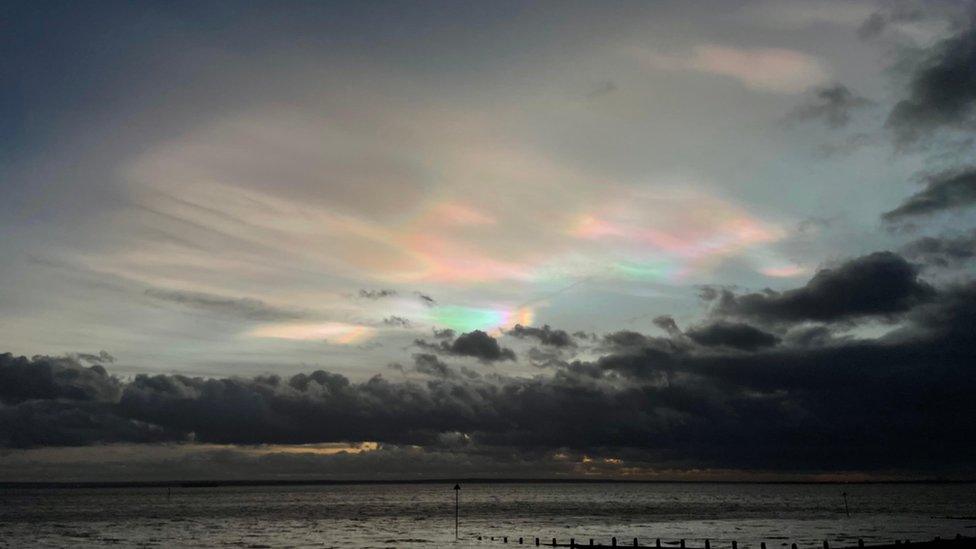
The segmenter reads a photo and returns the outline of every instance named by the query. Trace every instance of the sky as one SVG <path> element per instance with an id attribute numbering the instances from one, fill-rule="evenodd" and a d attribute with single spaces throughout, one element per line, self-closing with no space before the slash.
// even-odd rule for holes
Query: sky
<path id="1" fill-rule="evenodd" d="M 214 2 L 4 2 L 0 12 L 0 293 L 0 480 L 54 479 L 572 477 L 667 479 L 826 479 L 972 477 L 976 446 L 973 436 L 976 292 L 972 259 L 976 254 L 976 3 L 960 1 L 486 2 Z"/>

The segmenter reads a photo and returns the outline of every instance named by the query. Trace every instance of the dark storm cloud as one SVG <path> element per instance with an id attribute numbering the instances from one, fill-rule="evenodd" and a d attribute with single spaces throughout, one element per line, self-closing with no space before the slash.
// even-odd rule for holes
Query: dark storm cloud
<path id="1" fill-rule="evenodd" d="M 720 296 L 716 298 L 714 311 L 720 315 L 750 318 L 764 322 L 839 321 L 868 316 L 884 317 L 902 313 L 932 297 L 935 289 L 919 278 L 917 268 L 902 257 L 891 252 L 876 252 L 871 254 L 853 259 L 835 268 L 821 270 L 803 287 L 782 292 L 767 291 L 760 293 L 737 295 L 728 290 L 722 290 Z"/>
<path id="2" fill-rule="evenodd" d="M 968 24 L 954 36 L 940 42 L 925 52 L 922 59 L 913 69 L 909 82 L 907 97 L 896 104 L 889 115 L 886 125 L 894 132 L 898 143 L 905 144 L 915 142 L 921 137 L 943 128 L 956 129 L 973 127 L 976 98 L 976 26 L 971 13 Z"/>
<path id="3" fill-rule="evenodd" d="M 373 300 L 377 300 L 397 296 L 397 291 L 390 289 L 386 289 L 372 290 L 360 289 L 358 294 L 360 298 Z"/>
<path id="4" fill-rule="evenodd" d="M 787 117 L 787 121 L 798 122 L 813 120 L 820 120 L 830 128 L 840 128 L 845 126 L 850 122 L 852 111 L 869 106 L 874 102 L 857 94 L 845 86 L 840 84 L 814 89 L 814 96 L 805 103 L 794 109 Z"/>
<path id="5" fill-rule="evenodd" d="M 184 432 L 175 432 L 162 427 L 126 417 L 119 413 L 115 405 L 101 402 L 42 400 L 33 400 L 14 405 L 0 405 L 0 447 L 15 448 L 24 448 L 50 446 L 79 446 L 120 442 L 145 443 L 188 440 L 188 434 Z"/>
<path id="6" fill-rule="evenodd" d="M 942 267 L 946 267 L 963 263 L 976 257 L 976 231 L 972 231 L 964 235 L 933 237 L 924 237 L 909 243 L 902 249 L 902 253 L 908 257 L 927 264 Z"/>
<path id="7" fill-rule="evenodd" d="M 436 447 L 447 438 L 469 441 L 462 447 L 526 456 L 565 449 L 590 455 L 624 455 L 661 466 L 743 468 L 799 471 L 903 468 L 928 471 L 971 469 L 976 455 L 976 425 L 966 419 L 976 414 L 976 377 L 971 374 L 976 355 L 972 326 L 976 324 L 976 283 L 946 289 L 906 313 L 901 328 L 879 339 L 839 341 L 824 345 L 762 347 L 748 353 L 662 344 L 657 338 L 614 335 L 629 344 L 595 360 L 553 364 L 552 374 L 527 379 L 495 375 L 479 377 L 453 370 L 434 355 L 416 354 L 415 368 L 431 378 L 425 382 L 392 382 L 377 376 L 359 384 L 325 370 L 283 378 L 267 375 L 253 378 L 207 379 L 173 375 L 142 375 L 124 384 L 95 371 L 100 383 L 118 384 L 122 391 L 95 397 L 83 390 L 83 400 L 60 397 L 60 391 L 33 391 L 0 408 L 3 444 L 16 447 L 94 443 L 100 441 L 194 440 L 198 442 L 247 444 L 363 441 Z M 4 355 L 4 365 L 15 364 L 18 385 L 30 386 L 32 377 L 48 379 L 47 360 L 19 359 Z"/>
<path id="8" fill-rule="evenodd" d="M 501 347 L 495 338 L 480 330 L 475 330 L 471 332 L 462 334 L 452 341 L 442 341 L 438 344 L 418 339 L 413 343 L 419 347 L 434 352 L 447 354 L 455 356 L 463 356 L 476 358 L 483 362 L 490 362 L 510 360 L 516 360 L 516 354 L 510 349 Z"/>
<path id="9" fill-rule="evenodd" d="M 474 357 L 487 362 L 507 360 L 515 360 L 516 356 L 511 349 L 501 347 L 495 338 L 480 330 L 477 330 L 458 336 L 450 346 L 450 351 L 453 355 Z"/>
<path id="10" fill-rule="evenodd" d="M 256 321 L 292 320 L 306 317 L 306 312 L 273 306 L 259 300 L 250 298 L 235 298 L 206 293 L 153 289 L 147 289 L 144 294 L 152 298 L 177 304 L 202 311 L 233 317 Z"/>
<path id="11" fill-rule="evenodd" d="M 86 368 L 75 359 L 0 357 L 0 444 L 10 448 L 176 440 L 229 444 L 295 444 L 366 441 L 431 449 L 450 446 L 462 461 L 484 452 L 525 458 L 558 452 L 618 456 L 655 466 L 797 471 L 903 469 L 921 471 L 972 471 L 976 453 L 976 398 L 972 364 L 976 364 L 976 281 L 937 290 L 919 280 L 915 268 L 898 255 L 880 251 L 819 272 L 806 285 L 789 291 L 737 296 L 724 289 L 714 298 L 729 313 L 788 325 L 783 337 L 724 318 L 689 330 L 686 338 L 660 338 L 629 331 L 610 333 L 599 342 L 604 355 L 592 360 L 564 361 L 552 356 L 533 355 L 545 364 L 547 374 L 529 378 L 481 374 L 447 365 L 435 353 L 492 360 L 506 359 L 506 351 L 488 334 L 476 331 L 440 343 L 419 343 L 433 352 L 413 355 L 414 368 L 425 380 L 390 381 L 379 375 L 360 383 L 324 370 L 294 376 L 212 379 L 174 375 L 141 375 L 123 383 L 98 365 Z M 892 332 L 874 339 L 836 338 L 831 324 L 866 315 L 897 314 L 902 322 Z"/>
<path id="12" fill-rule="evenodd" d="M 181 437 L 162 428 L 118 415 L 114 408 L 123 391 L 124 384 L 108 374 L 101 365 L 85 367 L 73 358 L 37 356 L 30 359 L 5 353 L 0 355 L 0 447 L 60 446 L 82 445 L 106 442 L 149 442 L 177 439 Z"/>
<path id="13" fill-rule="evenodd" d="M 529 337 L 537 340 L 543 345 L 561 348 L 564 347 L 572 347 L 576 345 L 569 334 L 565 330 L 553 329 L 548 325 L 545 325 L 541 328 L 524 326 L 517 324 L 514 328 L 506 333 L 519 339 Z"/>
<path id="14" fill-rule="evenodd" d="M 718 321 L 689 329 L 685 334 L 698 344 L 711 347 L 720 346 L 729 347 L 749 351 L 753 351 L 766 347 L 772 347 L 779 343 L 781 338 L 747 324 L 722 321 Z"/>
<path id="15" fill-rule="evenodd" d="M 102 402 L 112 401 L 118 398 L 121 393 L 121 385 L 116 379 L 108 375 L 105 369 L 98 364 L 86 368 L 77 361 L 71 358 L 36 356 L 31 359 L 16 357 L 8 353 L 0 354 L 0 402 L 15 403 L 37 399 L 58 400 L 63 399 L 83 401 Z"/>
<path id="16" fill-rule="evenodd" d="M 941 173 L 928 177 L 924 189 L 906 199 L 900 206 L 882 215 L 884 221 L 897 222 L 912 218 L 934 214 L 940 212 L 960 209 L 973 205 L 976 201 L 976 168 L 971 167 L 963 169 Z"/>
<path id="17" fill-rule="evenodd" d="M 641 333 L 629 330 L 622 330 L 604 335 L 600 344 L 605 348 L 612 349 L 623 349 L 648 346 L 655 339 Z"/>

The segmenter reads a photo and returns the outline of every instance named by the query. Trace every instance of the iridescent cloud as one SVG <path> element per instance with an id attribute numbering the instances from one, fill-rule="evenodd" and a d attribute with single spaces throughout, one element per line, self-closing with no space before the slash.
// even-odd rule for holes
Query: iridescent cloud
<path id="1" fill-rule="evenodd" d="M 338 322 L 326 322 L 322 323 L 282 323 L 262 325 L 251 330 L 246 334 L 252 337 L 258 337 L 294 340 L 315 340 L 344 345 L 356 344 L 367 340 L 373 336 L 376 330 L 372 327 Z"/>

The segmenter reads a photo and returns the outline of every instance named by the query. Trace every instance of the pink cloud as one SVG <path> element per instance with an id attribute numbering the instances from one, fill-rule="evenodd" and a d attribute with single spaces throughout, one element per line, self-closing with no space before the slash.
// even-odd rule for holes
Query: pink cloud
<path id="1" fill-rule="evenodd" d="M 640 51 L 641 58 L 652 68 L 671 70 L 689 70 L 733 77 L 751 89 L 780 93 L 796 93 L 826 81 L 830 75 L 829 68 L 818 58 L 798 51 L 778 48 L 736 48 L 709 44 L 695 47 L 690 54 L 680 55 Z"/>

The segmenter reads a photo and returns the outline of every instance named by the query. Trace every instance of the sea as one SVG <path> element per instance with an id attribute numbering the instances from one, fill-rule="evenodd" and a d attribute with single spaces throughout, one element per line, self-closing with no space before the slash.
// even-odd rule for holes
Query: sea
<path id="1" fill-rule="evenodd" d="M 439 547 L 500 547 L 519 543 L 533 546 L 537 536 L 543 545 L 555 538 L 560 542 L 608 544 L 613 536 L 621 546 L 632 546 L 635 537 L 641 545 L 654 545 L 659 538 L 663 547 L 674 548 L 683 538 L 690 549 L 703 547 L 706 538 L 713 549 L 729 549 L 733 540 L 743 549 L 766 543 L 769 549 L 785 547 L 820 548 L 825 540 L 833 547 L 853 546 L 862 538 L 866 544 L 892 543 L 896 540 L 919 541 L 976 534 L 976 484 L 784 484 L 672 483 L 464 483 L 458 493 L 456 538 L 454 483 L 423 484 L 365 484 L 286 486 L 51 488 L 0 488 L 0 547 Z"/>

